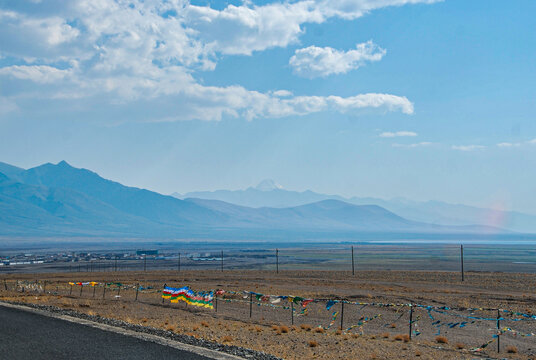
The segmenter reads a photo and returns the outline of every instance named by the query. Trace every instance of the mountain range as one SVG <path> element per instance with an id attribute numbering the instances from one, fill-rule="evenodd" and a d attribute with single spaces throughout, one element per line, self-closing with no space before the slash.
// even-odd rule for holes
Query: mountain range
<path id="1" fill-rule="evenodd" d="M 504 233 L 501 229 L 473 224 L 465 226 L 446 226 L 407 219 L 375 204 L 354 204 L 338 199 L 327 198 L 294 206 L 280 207 L 249 207 L 218 200 L 194 198 L 181 199 L 138 188 L 125 186 L 117 182 L 105 179 L 90 170 L 76 168 L 63 161 L 57 164 L 49 163 L 26 170 L 0 162 L 0 236 L 46 237 L 111 237 L 152 239 L 171 238 L 193 239 L 197 238 L 214 239 L 265 239 L 350 238 L 357 239 L 364 234 L 402 233 L 421 234 L 455 234 Z M 258 191 L 269 197 L 287 193 L 278 185 L 269 181 L 263 183 Z"/>
<path id="2" fill-rule="evenodd" d="M 468 226 L 476 224 L 480 224 L 507 229 L 515 232 L 526 233 L 536 233 L 536 216 L 514 211 L 505 211 L 471 206 L 460 204 L 452 204 L 440 201 L 428 201 L 422 202 L 401 198 L 396 198 L 388 200 L 371 197 L 353 197 L 347 198 L 340 196 L 317 193 L 309 190 L 302 192 L 287 190 L 272 180 L 263 180 L 258 186 L 248 188 L 244 190 L 220 190 L 214 191 L 192 192 L 182 195 L 174 192 L 172 196 L 182 199 L 187 198 L 196 198 L 222 201 L 249 207 L 271 207 L 280 208 L 293 207 L 326 200 L 337 200 L 356 205 L 377 205 L 409 220 L 447 226 Z"/>

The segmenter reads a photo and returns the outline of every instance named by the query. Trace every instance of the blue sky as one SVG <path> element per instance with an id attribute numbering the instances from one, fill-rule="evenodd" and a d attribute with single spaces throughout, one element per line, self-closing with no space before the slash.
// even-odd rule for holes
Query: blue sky
<path id="1" fill-rule="evenodd" d="M 536 64 L 536 1 L 491 1 L 363 0 L 268 2 L 149 1 L 75 0 L 0 0 L 0 160 L 25 168 L 65 159 L 74 166 L 89 168 L 112 180 L 165 193 L 247 187 L 271 177 L 288 189 L 315 191 L 349 196 L 406 197 L 416 200 L 438 200 L 536 213 Z"/>

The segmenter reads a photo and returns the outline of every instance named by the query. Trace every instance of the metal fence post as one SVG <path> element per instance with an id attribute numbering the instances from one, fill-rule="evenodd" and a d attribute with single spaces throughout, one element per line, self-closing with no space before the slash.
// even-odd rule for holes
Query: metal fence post
<path id="1" fill-rule="evenodd" d="M 351 249 L 352 263 L 352 275 L 355 275 L 355 271 L 354 256 L 354 248 L 352 245 Z"/>
<path id="2" fill-rule="evenodd" d="M 249 315 L 250 319 L 252 316 L 252 305 L 253 293 L 250 293 L 250 302 Z"/>
<path id="3" fill-rule="evenodd" d="M 408 305 L 410 306 L 409 323 L 409 337 L 411 340 L 412 336 L 412 331 L 413 313 L 413 308 L 412 304 Z"/>
<path id="4" fill-rule="evenodd" d="M 460 248 L 461 264 L 461 275 L 462 283 L 464 280 L 464 253 L 463 246 L 462 244 Z"/>

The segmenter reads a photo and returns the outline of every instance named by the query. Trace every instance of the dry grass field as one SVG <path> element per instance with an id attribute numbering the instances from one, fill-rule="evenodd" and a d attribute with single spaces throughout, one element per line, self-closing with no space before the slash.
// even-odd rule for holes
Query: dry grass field
<path id="1" fill-rule="evenodd" d="M 245 347 L 269 353 L 288 359 L 320 358 L 325 359 L 457 359 L 492 358 L 536 359 L 536 337 L 521 336 L 536 331 L 536 321 L 519 321 L 501 320 L 501 326 L 516 330 L 520 333 L 506 332 L 500 335 L 501 352 L 497 353 L 496 340 L 480 352 L 470 351 L 491 339 L 496 332 L 496 321 L 468 321 L 464 327 L 458 326 L 465 316 L 495 319 L 497 312 L 488 310 L 468 312 L 458 308 L 499 308 L 527 314 L 536 314 L 536 274 L 468 272 L 463 284 L 458 273 L 442 272 L 391 271 L 362 271 L 353 276 L 350 272 L 322 271 L 284 271 L 277 274 L 267 271 L 191 271 L 178 273 L 170 271 L 102 273 L 22 274 L 5 275 L 8 291 L 0 282 L 0 296 L 1 300 L 52 305 L 85 313 L 123 320 L 132 323 L 159 328 L 208 340 Z M 170 286 L 188 285 L 195 290 L 223 289 L 227 291 L 250 291 L 273 295 L 291 295 L 319 299 L 344 299 L 354 302 L 392 304 L 419 304 L 457 308 L 443 313 L 429 313 L 423 308 L 414 308 L 413 317 L 415 321 L 413 337 L 409 339 L 409 306 L 384 307 L 346 304 L 344 308 L 344 323 L 341 331 L 340 314 L 330 328 L 333 311 L 340 311 L 341 304 L 335 304 L 330 311 L 326 310 L 325 302 L 308 304 L 308 315 L 294 317 L 288 308 L 267 306 L 254 301 L 250 312 L 249 298 L 226 295 L 218 300 L 218 311 L 190 306 L 184 303 L 170 304 L 159 296 L 164 283 Z M 80 297 L 80 287 L 75 287 L 70 295 L 69 281 L 119 282 L 125 284 L 152 286 L 153 290 L 140 292 L 136 302 L 134 289 L 108 290 L 102 299 L 103 287 L 96 287 L 94 297 L 92 288 L 84 288 Z M 13 288 L 16 281 L 47 281 L 46 293 L 26 289 L 22 292 Z M 507 319 L 519 318 L 511 315 L 500 315 Z M 361 321 L 365 324 L 347 330 Z"/>

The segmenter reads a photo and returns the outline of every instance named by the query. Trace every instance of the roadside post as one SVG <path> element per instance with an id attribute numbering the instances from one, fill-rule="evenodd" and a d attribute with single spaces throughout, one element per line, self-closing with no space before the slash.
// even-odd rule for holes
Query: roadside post
<path id="1" fill-rule="evenodd" d="M 95 298 L 96 291 L 96 287 L 94 284 L 93 286 L 93 298 Z"/>
<path id="2" fill-rule="evenodd" d="M 279 254 L 278 256 L 279 252 L 277 248 L 276 251 L 276 273 L 279 273 Z"/>
<path id="3" fill-rule="evenodd" d="M 139 282 L 136 286 L 136 290 L 135 301 L 139 300 L 138 299 L 139 284 Z"/>
<path id="4" fill-rule="evenodd" d="M 464 280 L 464 256 L 463 243 L 460 247 L 461 265 L 461 275 L 462 283 Z"/>
<path id="5" fill-rule="evenodd" d="M 409 323 L 409 337 L 411 340 L 412 336 L 412 332 L 413 314 L 413 306 L 412 304 L 408 305 L 410 306 Z"/>
<path id="6" fill-rule="evenodd" d="M 250 300 L 249 315 L 250 319 L 252 316 L 252 307 L 253 297 L 253 293 L 250 292 Z"/>
<path id="7" fill-rule="evenodd" d="M 344 312 L 344 300 L 342 300 L 341 303 L 341 316 L 340 327 L 341 331 L 343 330 L 343 326 Z"/>
<path id="8" fill-rule="evenodd" d="M 102 299 L 105 299 L 106 285 L 106 283 L 104 283 L 103 292 Z"/>
<path id="9" fill-rule="evenodd" d="M 81 297 L 82 296 L 83 286 L 81 282 L 80 289 L 80 293 L 79 297 Z"/>
<path id="10" fill-rule="evenodd" d="M 291 325 L 294 325 L 294 303 L 295 302 L 291 301 Z"/>
<path id="11" fill-rule="evenodd" d="M 73 295 L 72 294 L 73 285 L 70 285 L 70 291 L 69 295 Z"/>
<path id="12" fill-rule="evenodd" d="M 354 248 L 352 245 L 351 249 L 352 265 L 352 275 L 355 275 L 355 271 L 354 254 Z"/>
<path id="13" fill-rule="evenodd" d="M 501 310 L 497 309 L 497 352 L 500 353 L 500 318 L 500 311 Z"/>

